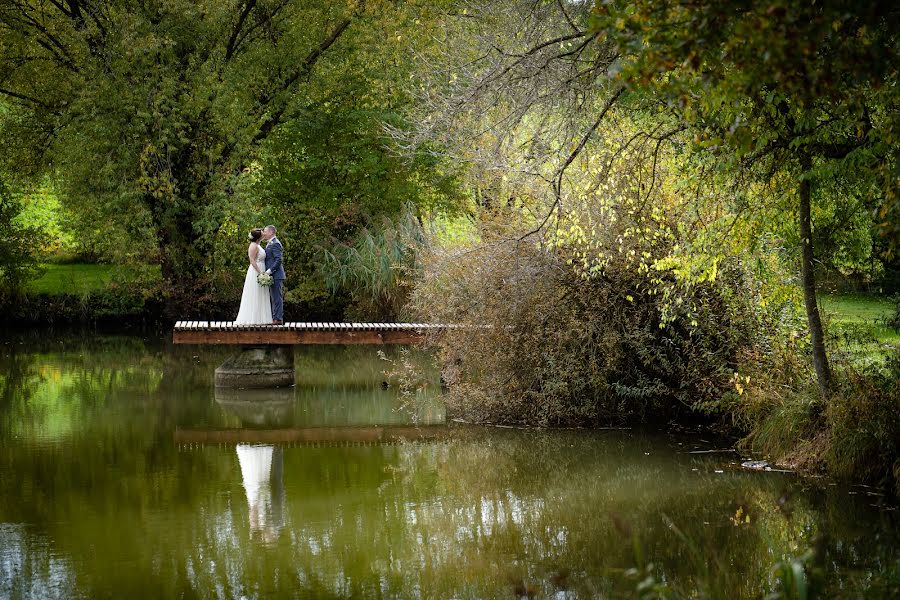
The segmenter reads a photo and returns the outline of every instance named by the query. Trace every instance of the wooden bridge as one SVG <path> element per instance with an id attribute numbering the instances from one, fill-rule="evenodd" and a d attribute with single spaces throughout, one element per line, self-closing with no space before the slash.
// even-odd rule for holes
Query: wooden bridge
<path id="1" fill-rule="evenodd" d="M 177 321 L 173 331 L 173 342 L 177 344 L 262 345 L 364 344 L 414 344 L 422 341 L 428 332 L 441 331 L 449 326 L 423 323 L 365 323 L 331 322 L 289 322 L 282 325 L 249 325 L 218 321 Z"/>

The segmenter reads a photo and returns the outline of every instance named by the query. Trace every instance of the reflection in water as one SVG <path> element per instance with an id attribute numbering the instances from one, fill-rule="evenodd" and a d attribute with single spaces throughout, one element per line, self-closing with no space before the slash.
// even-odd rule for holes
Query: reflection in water
<path id="1" fill-rule="evenodd" d="M 63 597 L 62 591 L 75 589 L 76 577 L 70 564 L 63 558 L 56 556 L 47 540 L 28 532 L 26 526 L 0 523 L 0 597 L 47 598 Z"/>
<path id="2" fill-rule="evenodd" d="M 261 428 L 386 426 L 395 425 L 443 425 L 446 421 L 446 410 L 438 395 L 438 387 L 418 391 L 412 401 L 401 397 L 396 389 L 382 387 L 381 378 L 371 375 L 367 383 L 360 373 L 355 373 L 350 382 L 313 383 L 301 382 L 293 387 L 261 389 L 214 388 L 215 401 L 226 413 L 237 417 L 240 427 Z"/>
<path id="3" fill-rule="evenodd" d="M 773 588 L 772 570 L 778 561 L 811 553 L 807 567 L 823 597 L 897 597 L 900 579 L 897 516 L 872 489 L 843 487 L 779 474 L 747 473 L 734 466 L 738 456 L 686 453 L 705 443 L 694 438 L 636 432 L 530 431 L 412 425 L 397 391 L 380 389 L 382 365 L 373 349 L 304 349 L 297 354 L 298 386 L 288 390 L 221 393 L 213 389 L 211 372 L 224 356 L 219 350 L 173 348 L 125 337 L 121 339 L 38 341 L 26 351 L 0 346 L 0 597 L 143 597 L 151 581 L 155 597 L 510 597 L 527 593 L 545 597 L 632 597 L 644 577 L 666 583 L 678 597 L 761 598 Z M 435 441 L 400 441 L 379 431 L 440 432 Z M 443 408 L 437 403 L 415 415 L 424 423 L 443 423 Z"/>
<path id="4" fill-rule="evenodd" d="M 264 542 L 273 542 L 277 537 L 278 532 L 283 524 L 283 480 L 283 450 L 272 445 L 260 445 L 238 444 L 236 448 L 249 510 L 249 519 L 251 531 L 260 533 Z"/>
<path id="5" fill-rule="evenodd" d="M 242 425 L 257 427 L 270 427 L 287 426 L 291 423 L 294 410 L 294 388 L 290 387 L 267 389 L 240 389 L 215 387 L 215 402 L 227 412 L 238 417 Z"/>

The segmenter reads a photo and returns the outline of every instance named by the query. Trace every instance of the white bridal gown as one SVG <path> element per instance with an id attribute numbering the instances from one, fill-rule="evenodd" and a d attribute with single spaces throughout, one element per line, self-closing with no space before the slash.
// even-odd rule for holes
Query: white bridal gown
<path id="1" fill-rule="evenodd" d="M 270 287 L 262 286 L 257 282 L 257 271 L 250 264 L 246 274 L 239 312 L 235 320 L 236 324 L 272 324 L 272 312 L 270 300 Z M 265 272 L 265 261 L 266 251 L 259 245 L 256 263 L 261 272 Z M 248 258 L 250 252 L 248 247 Z"/>

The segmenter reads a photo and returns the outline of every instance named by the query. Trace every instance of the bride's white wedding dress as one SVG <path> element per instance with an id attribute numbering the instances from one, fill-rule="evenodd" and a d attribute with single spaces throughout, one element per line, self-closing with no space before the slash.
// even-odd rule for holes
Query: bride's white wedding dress
<path id="1" fill-rule="evenodd" d="M 270 288 L 259 284 L 257 280 L 258 271 L 250 265 L 246 274 L 239 312 L 235 320 L 235 324 L 272 324 L 272 312 L 270 300 Z M 265 261 L 266 251 L 259 245 L 256 260 L 256 265 L 261 272 L 265 272 Z M 248 248 L 248 257 L 252 251 Z"/>

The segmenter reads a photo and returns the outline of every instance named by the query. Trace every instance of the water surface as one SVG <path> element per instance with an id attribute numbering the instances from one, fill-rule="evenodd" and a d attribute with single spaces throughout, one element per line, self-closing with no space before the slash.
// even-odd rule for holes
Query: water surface
<path id="1" fill-rule="evenodd" d="M 759 598 L 772 588 L 777 563 L 802 557 L 823 597 L 895 597 L 900 587 L 900 559 L 896 550 L 898 515 L 875 490 L 780 474 L 741 471 L 737 454 L 712 452 L 723 443 L 701 436 L 678 436 L 642 431 L 531 431 L 446 425 L 433 368 L 414 402 L 394 386 L 382 387 L 389 364 L 372 348 L 301 348 L 296 352 L 297 386 L 271 392 L 215 390 L 212 371 L 230 352 L 222 349 L 173 348 L 158 339 L 123 336 L 46 335 L 0 340 L 0 597 L 307 597 L 324 598 L 369 597 L 484 598 L 503 597 L 636 597 L 639 587 L 660 586 L 682 596 Z M 391 348 L 386 358 L 427 362 L 427 356 L 400 356 Z"/>

